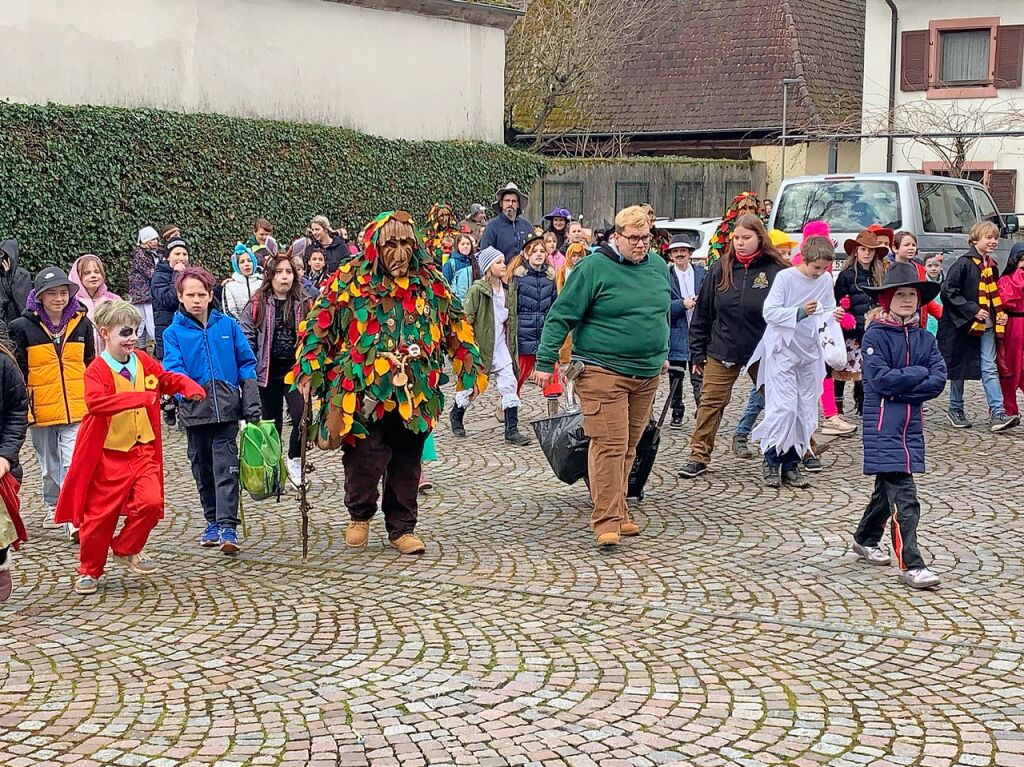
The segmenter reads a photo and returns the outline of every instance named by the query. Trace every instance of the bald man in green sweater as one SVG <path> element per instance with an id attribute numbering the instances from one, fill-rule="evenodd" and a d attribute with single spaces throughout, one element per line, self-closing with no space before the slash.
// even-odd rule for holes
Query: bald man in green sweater
<path id="1" fill-rule="evenodd" d="M 614 236 L 576 266 L 546 318 L 538 351 L 535 378 L 544 387 L 551 379 L 560 348 L 571 331 L 573 360 L 582 362 L 586 367 L 576 380 L 576 391 L 582 405 L 585 432 L 590 438 L 588 470 L 594 508 L 591 523 L 599 547 L 618 545 L 621 536 L 639 535 L 640 527 L 629 518 L 626 496 L 629 476 L 638 443 L 649 420 L 661 375 L 666 367 L 669 347 L 669 277 L 666 262 L 648 252 L 651 238 L 648 217 L 642 208 L 634 205 L 617 213 Z"/>

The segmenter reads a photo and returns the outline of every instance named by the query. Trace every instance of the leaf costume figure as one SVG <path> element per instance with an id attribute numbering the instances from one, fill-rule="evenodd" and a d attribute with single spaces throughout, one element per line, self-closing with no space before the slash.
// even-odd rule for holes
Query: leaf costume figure
<path id="1" fill-rule="evenodd" d="M 452 247 L 460 231 L 457 225 L 458 220 L 451 206 L 446 203 L 434 203 L 428 213 L 428 220 L 426 229 L 424 234 L 427 252 L 431 254 L 438 265 L 443 266 L 450 255 L 450 250 L 446 251 L 444 245 L 445 238 L 451 238 Z"/>
<path id="2" fill-rule="evenodd" d="M 743 192 L 735 197 L 726 211 L 721 223 L 709 242 L 708 249 L 707 266 L 708 270 L 720 258 L 726 245 L 730 240 L 738 217 L 747 213 L 753 213 L 765 221 L 767 217 L 763 202 L 753 192 Z"/>
<path id="3" fill-rule="evenodd" d="M 440 416 L 445 401 L 440 388 L 449 379 L 441 369 L 445 354 L 450 358 L 457 389 L 483 390 L 487 380 L 472 331 L 439 268 L 420 243 L 412 218 L 404 210 L 382 213 L 363 230 L 361 254 L 340 267 L 325 283 L 324 290 L 298 329 L 298 360 L 290 375 L 297 385 L 309 384 L 313 395 L 323 403 L 312 425 L 317 444 L 324 449 L 343 447 L 346 505 L 352 518 L 345 536 L 349 545 L 362 546 L 367 542 L 369 521 L 376 511 L 379 480 L 384 477 L 383 511 L 390 541 L 403 553 L 422 553 L 424 544 L 412 534 L 417 520 L 417 496 L 423 443 Z"/>

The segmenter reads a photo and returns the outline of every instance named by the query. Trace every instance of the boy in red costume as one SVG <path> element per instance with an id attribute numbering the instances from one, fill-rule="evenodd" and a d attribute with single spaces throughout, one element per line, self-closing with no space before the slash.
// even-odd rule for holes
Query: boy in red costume
<path id="1" fill-rule="evenodd" d="M 85 374 L 85 402 L 87 410 L 57 506 L 56 520 L 70 522 L 80 529 L 80 562 L 75 590 L 78 594 L 96 593 L 110 549 L 134 572 L 148 576 L 158 568 L 143 550 L 149 534 L 163 516 L 164 504 L 160 404 L 160 394 L 179 395 L 196 400 L 206 397 L 202 388 L 183 375 L 167 372 L 149 355 L 135 349 L 141 316 L 135 306 L 123 301 L 109 301 L 95 309 L 95 323 L 106 350 L 90 364 Z M 120 515 L 127 517 L 119 534 L 114 535 Z"/>

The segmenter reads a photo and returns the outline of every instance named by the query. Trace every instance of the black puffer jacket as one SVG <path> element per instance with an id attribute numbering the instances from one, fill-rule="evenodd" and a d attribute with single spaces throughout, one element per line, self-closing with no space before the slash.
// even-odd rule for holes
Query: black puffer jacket
<path id="1" fill-rule="evenodd" d="M 733 260 L 731 288 L 725 291 L 717 290 L 722 278 L 723 261 L 719 260 L 711 267 L 700 288 L 690 328 L 689 344 L 691 364 L 704 365 L 709 357 L 723 363 L 746 365 L 767 328 L 763 314 L 763 304 L 777 274 L 787 267 L 767 256 L 758 255 L 746 269 L 737 261 Z"/>
<path id="2" fill-rule="evenodd" d="M 526 263 L 515 270 L 509 292 L 516 302 L 518 355 L 536 355 L 545 320 L 557 296 L 554 270 L 546 266 L 537 271 Z"/>
<path id="3" fill-rule="evenodd" d="M 863 287 L 877 287 L 870 269 L 864 269 L 858 261 L 851 266 L 841 271 L 837 278 L 834 291 L 837 307 L 843 297 L 849 297 L 850 303 L 849 312 L 856 317 L 856 328 L 849 330 L 844 330 L 844 337 L 861 340 L 865 329 L 865 316 L 876 303 L 871 295 L 863 291 Z"/>
<path id="4" fill-rule="evenodd" d="M 11 474 L 20 481 L 22 477 L 22 471 L 19 461 L 19 453 L 24 443 L 28 424 L 28 392 L 19 367 L 13 356 L 4 350 L 11 348 L 2 324 L 0 322 L 0 343 L 5 347 L 0 349 L 0 457 L 7 459 L 11 467 Z"/>

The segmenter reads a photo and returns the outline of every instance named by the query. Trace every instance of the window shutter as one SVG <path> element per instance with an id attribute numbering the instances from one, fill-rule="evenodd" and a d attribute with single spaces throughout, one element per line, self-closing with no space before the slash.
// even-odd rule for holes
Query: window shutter
<path id="1" fill-rule="evenodd" d="M 902 36 L 902 50 L 900 87 L 902 91 L 924 91 L 928 89 L 929 75 L 928 69 L 929 63 L 929 30 L 903 31 Z"/>
<path id="2" fill-rule="evenodd" d="M 1022 69 L 1024 69 L 1024 25 L 998 26 L 996 44 L 995 84 L 997 88 L 1019 88 L 1022 84 Z"/>
<path id="3" fill-rule="evenodd" d="M 1004 214 L 1015 212 L 1016 196 L 1016 170 L 991 170 L 988 175 L 988 188 L 999 211 Z"/>

